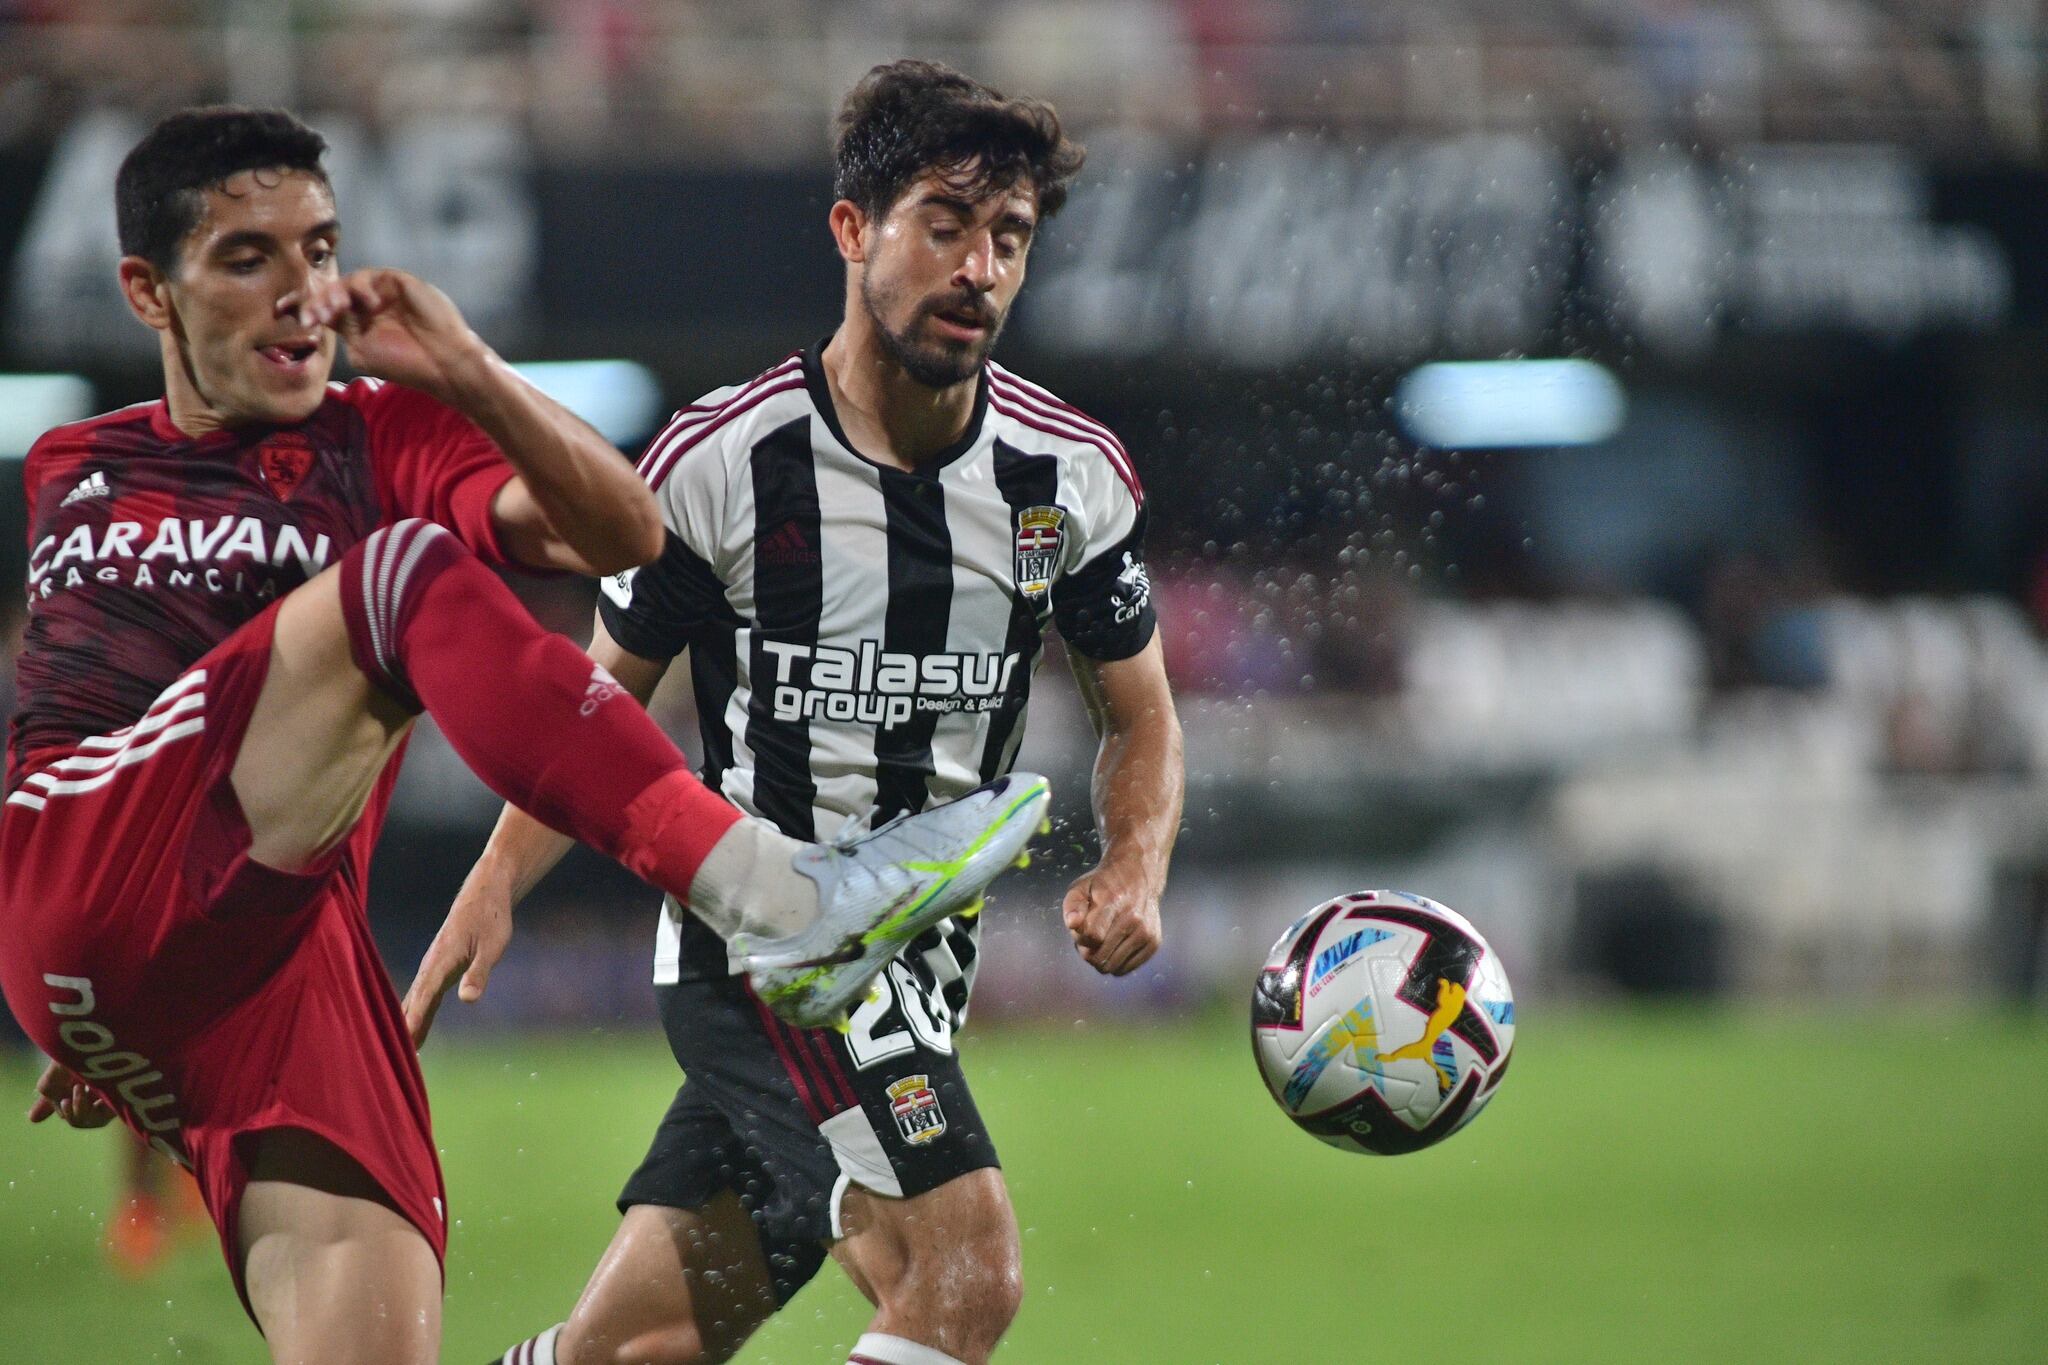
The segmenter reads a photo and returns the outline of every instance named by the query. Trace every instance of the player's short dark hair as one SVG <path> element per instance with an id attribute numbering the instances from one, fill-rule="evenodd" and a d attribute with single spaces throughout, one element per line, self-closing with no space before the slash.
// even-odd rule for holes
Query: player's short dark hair
<path id="1" fill-rule="evenodd" d="M 141 256 L 168 273 L 175 265 L 178 246 L 199 222 L 204 206 L 203 193 L 241 171 L 276 168 L 308 172 L 328 182 L 321 158 L 327 145 L 323 137 L 283 110 L 216 106 L 184 109 L 161 120 L 125 157 L 116 176 L 116 212 L 120 247 L 124 255 Z"/>
<path id="2" fill-rule="evenodd" d="M 1065 203 L 1070 183 L 1083 165 L 1085 149 L 1064 135 L 1058 115 L 1047 102 L 1026 98 L 1012 99 L 941 64 L 925 60 L 905 59 L 872 68 L 847 95 L 837 118 L 835 195 L 858 205 L 871 216 L 885 215 L 914 181 L 935 170 L 960 173 L 962 190 L 976 200 L 1027 180 L 1035 187 L 1039 217 L 1050 218 Z"/>

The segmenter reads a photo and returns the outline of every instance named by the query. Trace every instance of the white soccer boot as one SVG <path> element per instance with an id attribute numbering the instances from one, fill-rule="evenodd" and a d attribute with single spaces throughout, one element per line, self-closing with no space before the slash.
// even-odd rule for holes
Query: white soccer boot
<path id="1" fill-rule="evenodd" d="M 818 883 L 820 906 L 817 920 L 800 934 L 771 939 L 741 932 L 730 940 L 730 952 L 746 971 L 759 997 L 784 1019 L 803 1028 L 837 1025 L 866 994 L 883 967 L 923 932 L 947 916 L 978 907 L 982 888 L 1023 856 L 1030 837 L 1041 828 L 1051 795 L 1045 777 L 1015 772 L 947 804 L 897 818 L 863 836 L 835 843 L 809 845 L 794 859 L 795 870 Z"/>

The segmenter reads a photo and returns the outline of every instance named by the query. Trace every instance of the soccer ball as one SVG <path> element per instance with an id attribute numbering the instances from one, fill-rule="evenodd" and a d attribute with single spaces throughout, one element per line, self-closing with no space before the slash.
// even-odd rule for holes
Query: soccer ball
<path id="1" fill-rule="evenodd" d="M 1347 895 L 1325 902 L 1294 923 L 1276 942 L 1258 976 L 1252 1003 L 1252 1046 L 1267 1088 L 1286 1114 L 1318 1139 L 1347 1151 L 1387 1155 L 1407 1153 L 1434 1144 L 1468 1123 L 1490 1101 L 1507 1069 L 1515 1030 L 1514 1006 L 1506 975 L 1490 946 L 1467 920 L 1444 905 L 1404 892 L 1380 890 Z"/>

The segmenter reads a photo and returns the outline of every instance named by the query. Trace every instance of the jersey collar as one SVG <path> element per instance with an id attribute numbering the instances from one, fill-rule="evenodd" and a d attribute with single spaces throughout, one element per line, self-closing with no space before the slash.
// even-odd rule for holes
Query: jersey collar
<path id="1" fill-rule="evenodd" d="M 935 478 L 943 468 L 972 450 L 980 439 L 989 402 L 989 384 L 986 363 L 977 374 L 975 397 L 969 420 L 960 438 L 910 472 L 879 465 L 861 453 L 848 438 L 841 425 L 822 364 L 822 352 L 831 339 L 829 335 L 820 339 L 804 351 L 802 357 L 803 372 L 811 399 L 831 434 L 850 455 L 877 468 L 889 468 L 890 472 Z"/>
<path id="2" fill-rule="evenodd" d="M 187 433 L 177 426 L 171 417 L 167 400 L 156 400 L 149 413 L 149 423 L 152 433 L 171 446 L 190 446 L 197 450 L 215 450 L 259 440 L 286 427 L 268 423 L 234 427 L 220 427 L 197 436 Z"/>

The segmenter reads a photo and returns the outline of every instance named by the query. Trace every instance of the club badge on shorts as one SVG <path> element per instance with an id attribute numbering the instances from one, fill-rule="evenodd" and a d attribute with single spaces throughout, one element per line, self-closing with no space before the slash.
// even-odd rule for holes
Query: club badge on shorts
<path id="1" fill-rule="evenodd" d="M 1016 516 L 1015 580 L 1018 591 L 1030 600 L 1041 600 L 1048 592 L 1063 542 L 1063 524 L 1067 513 L 1057 506 L 1037 505 L 1021 509 Z"/>
<path id="2" fill-rule="evenodd" d="M 906 1077 L 889 1085 L 887 1089 L 891 1111 L 906 1142 L 919 1145 L 936 1140 L 945 1134 L 947 1122 L 935 1091 L 928 1085 L 928 1075 L 920 1074 Z"/>

